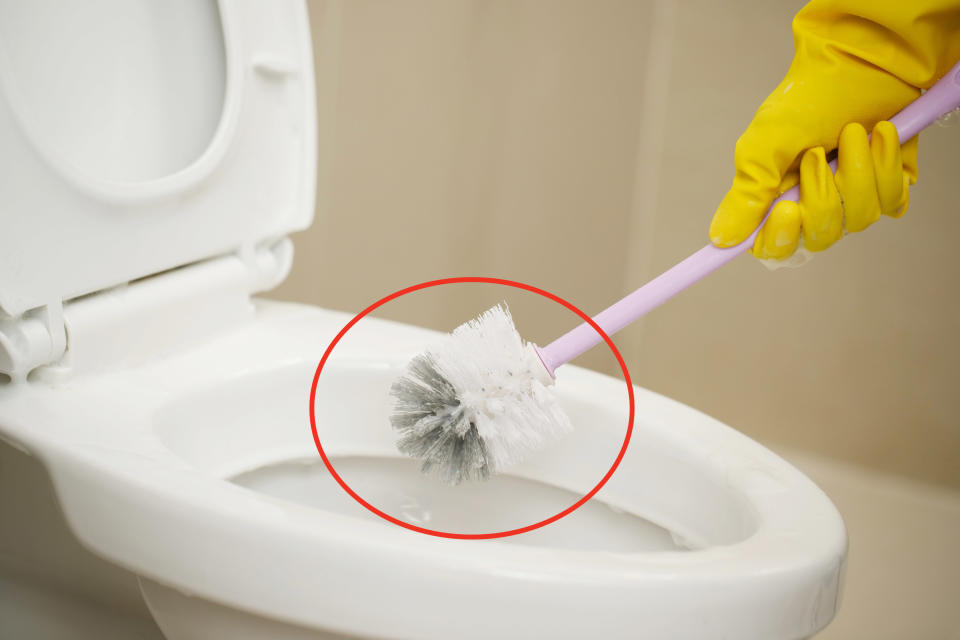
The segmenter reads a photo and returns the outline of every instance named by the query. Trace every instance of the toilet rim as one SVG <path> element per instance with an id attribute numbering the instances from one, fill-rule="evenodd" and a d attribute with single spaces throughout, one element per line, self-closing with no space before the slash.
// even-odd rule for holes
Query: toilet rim
<path id="1" fill-rule="evenodd" d="M 149 579 L 217 601 L 306 624 L 319 622 L 315 589 L 305 588 L 316 580 L 317 570 L 352 581 L 358 563 L 372 563 L 387 572 L 419 574 L 424 578 L 409 585 L 412 590 L 429 589 L 427 583 L 473 576 L 479 584 L 491 580 L 498 585 L 562 584 L 573 591 L 603 585 L 640 593 L 674 590 L 678 584 L 737 584 L 759 596 L 793 575 L 801 582 L 822 581 L 840 573 L 847 544 L 842 522 L 831 503 L 813 483 L 770 452 L 705 415 L 646 390 L 636 388 L 638 405 L 681 414 L 688 428 L 707 430 L 717 442 L 731 444 L 721 451 L 731 468 L 756 468 L 757 460 L 787 474 L 791 487 L 773 496 L 747 475 L 737 489 L 759 514 L 756 532 L 738 543 L 692 551 L 621 553 L 531 547 L 504 542 L 437 539 L 376 521 L 366 521 L 269 497 L 197 469 L 150 437 L 153 414 L 170 399 L 170 391 L 144 385 L 154 374 L 127 373 L 124 393 L 116 393 L 108 412 L 125 428 L 101 430 L 98 438 L 63 427 L 61 417 L 77 405 L 36 401 L 66 394 L 64 390 L 33 388 L 10 389 L 12 398 L 0 407 L 33 406 L 34 411 L 0 421 L 0 435 L 41 459 L 49 471 L 69 524 L 81 541 L 102 556 Z M 263 346 L 281 362 L 290 362 L 290 353 L 276 353 L 276 326 L 294 324 L 300 332 L 325 335 L 344 325 L 343 314 L 270 303 L 268 312 L 233 340 Z M 268 574 L 273 566 L 283 567 L 284 583 L 305 586 L 302 592 L 277 600 L 273 583 L 238 579 L 254 568 Z M 385 340 L 404 334 L 423 335 L 423 330 L 382 322 Z M 224 357 L 217 366 L 224 371 L 237 370 L 243 359 Z M 281 341 L 290 339 L 288 326 Z M 99 416 L 106 407 L 97 402 Z M 749 455 L 741 456 L 746 442 Z"/>

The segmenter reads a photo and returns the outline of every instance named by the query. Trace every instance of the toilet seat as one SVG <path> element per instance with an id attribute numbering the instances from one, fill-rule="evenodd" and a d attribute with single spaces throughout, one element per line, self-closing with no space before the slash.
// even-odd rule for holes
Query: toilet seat
<path id="1" fill-rule="evenodd" d="M 327 342 L 348 319 L 344 314 L 275 303 L 259 303 L 255 321 L 193 351 L 137 369 L 74 381 L 59 390 L 20 384 L 0 390 L 2 436 L 41 457 L 51 476 L 70 526 L 86 547 L 143 577 L 143 589 L 161 626 L 181 618 L 185 609 L 206 602 L 295 625 L 374 637 L 451 638 L 450 620 L 478 619 L 471 628 L 457 629 L 454 637 L 617 637 L 736 638 L 807 637 L 827 624 L 836 610 L 846 542 L 842 521 L 827 497 L 800 473 L 756 443 L 694 410 L 637 387 L 636 438 L 620 470 L 595 499 L 615 504 L 627 493 L 645 493 L 645 517 L 687 537 L 701 536 L 701 549 L 630 554 L 521 546 L 508 542 L 441 540 L 389 525 L 310 508 L 249 491 L 223 480 L 237 473 L 279 461 L 315 457 L 304 404 L 291 381 L 301 380 L 305 399 L 313 368 Z M 343 391 L 364 399 L 434 335 L 430 331 L 367 319 L 355 328 L 357 343 L 340 354 L 361 373 L 345 373 Z M 574 367 L 557 385 L 562 398 L 587 404 L 592 412 L 623 411 L 622 382 Z M 280 381 L 262 395 L 275 423 L 269 428 L 234 429 L 233 440 L 212 409 L 233 393 L 250 395 L 258 381 Z M 386 404 L 361 402 L 356 424 L 372 455 L 397 455 L 367 433 L 383 432 L 361 413 L 386 410 Z M 718 496 L 730 497 L 722 512 L 736 515 L 710 538 L 698 517 L 719 502 Z M 620 417 L 600 420 L 592 428 L 616 440 Z M 661 478 L 673 473 L 672 485 L 637 489 L 638 478 Z M 544 469 L 559 465 L 563 479 L 570 475 L 562 461 L 539 463 Z M 575 478 L 573 489 L 589 489 L 588 479 Z M 443 602 L 443 614 L 431 615 L 435 602 Z M 483 617 L 484 606 L 496 608 L 497 616 Z M 544 473 L 535 466 L 519 473 Z"/>

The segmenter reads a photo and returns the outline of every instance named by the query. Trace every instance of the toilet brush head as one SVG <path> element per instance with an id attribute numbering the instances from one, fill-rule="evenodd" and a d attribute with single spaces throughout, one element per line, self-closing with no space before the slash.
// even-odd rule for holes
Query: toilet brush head
<path id="1" fill-rule="evenodd" d="M 422 460 L 422 471 L 436 475 L 447 484 L 458 484 L 463 481 L 484 479 L 517 462 L 555 437 L 572 430 L 571 423 L 549 387 L 554 380 L 541 361 L 534 346 L 520 338 L 507 307 L 498 305 L 457 328 L 442 340 L 411 360 L 404 373 L 390 388 L 396 403 L 390 424 L 400 433 L 398 448 L 404 454 Z"/>

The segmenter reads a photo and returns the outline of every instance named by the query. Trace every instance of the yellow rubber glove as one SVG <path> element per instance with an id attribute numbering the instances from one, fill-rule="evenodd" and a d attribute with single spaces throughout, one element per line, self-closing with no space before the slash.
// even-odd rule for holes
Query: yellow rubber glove
<path id="1" fill-rule="evenodd" d="M 709 229 L 712 243 L 723 248 L 740 243 L 754 230 L 777 195 L 801 181 L 801 202 L 778 205 L 758 236 L 753 251 L 757 257 L 783 259 L 795 252 L 802 234 L 804 246 L 815 251 L 829 247 L 846 231 L 862 231 L 883 214 L 898 216 L 905 212 L 907 186 L 916 180 L 916 141 L 909 142 L 901 150 L 891 124 L 879 122 L 900 110 L 941 77 L 960 57 L 960 0 L 813 0 L 798 13 L 793 24 L 796 55 L 785 78 L 762 104 L 736 146 L 734 183 L 720 204 Z M 825 150 L 838 149 L 838 171 L 835 177 L 827 166 Z M 873 129 L 874 138 L 868 142 L 865 127 Z"/>

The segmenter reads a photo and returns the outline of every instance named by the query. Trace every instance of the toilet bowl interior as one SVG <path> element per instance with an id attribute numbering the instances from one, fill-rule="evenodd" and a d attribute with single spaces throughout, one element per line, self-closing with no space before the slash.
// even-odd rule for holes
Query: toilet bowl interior
<path id="1" fill-rule="evenodd" d="M 335 362 L 324 371 L 316 397 L 317 433 L 336 471 L 350 487 L 376 508 L 410 524 L 453 533 L 484 533 L 523 527 L 542 520 L 572 505 L 602 478 L 622 446 L 626 424 L 626 392 L 618 381 L 586 372 L 573 373 L 602 378 L 607 397 L 577 392 L 584 384 L 559 385 L 559 397 L 577 427 L 574 432 L 524 463 L 487 482 L 450 487 L 420 473 L 416 462 L 399 456 L 388 421 L 390 401 L 387 391 L 401 366 L 365 360 Z M 179 457 L 207 473 L 292 504 L 378 520 L 391 527 L 347 495 L 332 478 L 317 453 L 307 416 L 307 394 L 313 372 L 311 363 L 302 363 L 237 377 L 185 395 L 157 412 L 154 429 L 163 443 Z M 504 539 L 508 543 L 616 551 L 668 551 L 731 544 L 748 538 L 757 528 L 757 517 L 748 501 L 725 483 L 722 471 L 665 426 L 647 419 L 640 405 L 631 444 L 617 472 L 595 498 L 568 517 L 536 531 Z"/>

